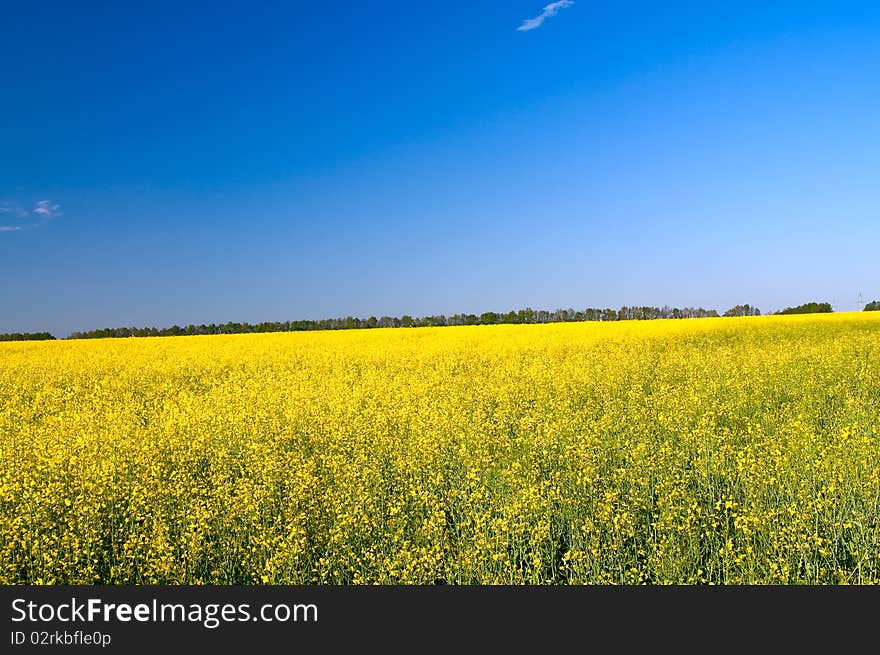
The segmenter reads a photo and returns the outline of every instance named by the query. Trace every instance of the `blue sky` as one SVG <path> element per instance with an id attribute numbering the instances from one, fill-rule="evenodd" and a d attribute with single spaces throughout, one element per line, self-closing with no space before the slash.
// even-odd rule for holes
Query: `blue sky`
<path id="1" fill-rule="evenodd" d="M 880 299 L 880 193 L 880 4 L 873 2 L 527 2 L 381 2 L 188 3 L 16 3 L 2 8 L 0 138 L 0 332 L 49 330 L 56 334 L 107 326 L 495 311 L 528 306 L 544 308 L 647 304 L 725 308 L 746 301 L 766 311 L 814 299 L 832 301 L 839 310 L 856 310 L 858 296 Z"/>

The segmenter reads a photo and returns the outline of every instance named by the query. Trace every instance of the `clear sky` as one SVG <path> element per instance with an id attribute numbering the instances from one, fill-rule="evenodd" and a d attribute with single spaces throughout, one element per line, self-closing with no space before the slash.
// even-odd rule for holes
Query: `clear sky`
<path id="1" fill-rule="evenodd" d="M 24 2 L 5 3 L 0 11 L 0 332 L 49 330 L 56 334 L 109 326 L 495 311 L 508 309 L 670 304 L 724 308 L 747 302 L 767 311 L 811 300 L 830 301 L 841 311 L 880 295 L 880 2 L 560 1 L 488 1 L 254 2 L 239 3 Z"/>

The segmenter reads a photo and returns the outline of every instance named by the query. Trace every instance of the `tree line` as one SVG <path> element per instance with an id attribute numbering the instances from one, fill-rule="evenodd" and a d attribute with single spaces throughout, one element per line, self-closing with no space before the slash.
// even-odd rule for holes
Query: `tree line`
<path id="1" fill-rule="evenodd" d="M 28 333 L 0 333 L 0 341 L 23 341 L 46 340 L 56 340 L 55 336 L 48 332 Z"/>
<path id="2" fill-rule="evenodd" d="M 718 311 L 711 309 L 687 307 L 682 308 L 641 306 L 624 306 L 619 309 L 601 308 L 542 310 L 528 308 L 503 312 L 486 312 L 479 314 L 432 315 L 420 317 L 405 315 L 398 317 L 389 316 L 362 318 L 349 316 L 342 318 L 251 323 L 245 322 L 233 322 L 164 327 L 126 327 L 106 328 L 70 333 L 69 339 L 178 336 L 359 329 L 514 324 L 535 324 L 565 322 L 645 320 L 719 317 Z M 829 303 L 810 302 L 796 307 L 788 307 L 775 314 L 825 313 L 834 311 Z M 12 333 L 0 334 L 0 341 L 51 340 L 57 338 L 48 332 L 33 333 Z M 760 316 L 760 309 L 748 304 L 734 306 L 723 313 L 723 317 Z M 864 311 L 880 311 L 880 300 L 865 304 Z"/>
<path id="3" fill-rule="evenodd" d="M 433 327 L 474 325 L 533 324 L 564 322 L 672 319 L 719 317 L 718 311 L 689 307 L 681 308 L 636 306 L 624 306 L 617 310 L 609 308 L 563 309 L 552 311 L 528 308 L 506 312 L 486 312 L 479 314 L 432 315 L 420 317 L 405 315 L 398 317 L 389 316 L 362 318 L 349 316 L 342 318 L 253 323 L 243 322 L 179 325 L 164 328 L 148 327 L 128 327 L 106 328 L 82 332 L 72 332 L 70 339 L 176 336 L 308 331 L 384 328 Z"/>

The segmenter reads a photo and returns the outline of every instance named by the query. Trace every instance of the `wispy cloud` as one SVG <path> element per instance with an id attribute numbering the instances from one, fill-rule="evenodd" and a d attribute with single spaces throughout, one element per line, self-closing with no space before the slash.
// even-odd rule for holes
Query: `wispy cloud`
<path id="1" fill-rule="evenodd" d="M 60 205 L 49 200 L 39 200 L 30 212 L 22 209 L 19 205 L 7 202 L 0 202 L 0 214 L 4 219 L 13 222 L 0 225 L 0 232 L 15 232 L 28 230 L 36 228 L 62 215 Z M 31 222 L 26 221 L 30 216 Z"/>
<path id="2" fill-rule="evenodd" d="M 545 6 L 541 14 L 534 18 L 525 20 L 517 29 L 517 31 L 529 31 L 538 28 L 543 24 L 545 20 L 554 16 L 562 9 L 570 7 L 574 4 L 573 0 L 559 0 Z"/>
<path id="3" fill-rule="evenodd" d="M 60 206 L 57 204 L 53 203 L 49 200 L 41 200 L 36 203 L 36 207 L 34 208 L 33 213 L 38 215 L 47 220 L 61 215 Z"/>
<path id="4" fill-rule="evenodd" d="M 11 214 L 21 218 L 28 216 L 28 212 L 24 210 L 19 206 L 15 204 L 6 202 L 0 202 L 0 214 Z"/>

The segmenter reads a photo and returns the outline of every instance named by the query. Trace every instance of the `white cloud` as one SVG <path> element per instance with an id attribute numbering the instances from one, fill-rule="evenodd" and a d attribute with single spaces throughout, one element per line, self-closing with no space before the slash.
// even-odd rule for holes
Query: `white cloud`
<path id="1" fill-rule="evenodd" d="M 13 214 L 20 218 L 25 218 L 29 213 L 23 210 L 17 205 L 12 203 L 6 202 L 0 202 L 0 214 Z"/>
<path id="2" fill-rule="evenodd" d="M 0 202 L 0 215 L 12 215 L 6 220 L 12 220 L 14 224 L 0 225 L 0 232 L 14 232 L 34 229 L 61 215 L 60 205 L 49 200 L 39 200 L 31 212 L 24 210 L 17 204 L 6 202 Z M 32 217 L 27 222 L 28 217 Z"/>
<path id="3" fill-rule="evenodd" d="M 559 0 L 545 6 L 542 13 L 538 16 L 534 18 L 525 20 L 517 29 L 517 31 L 529 31 L 540 27 L 546 19 L 554 16 L 562 9 L 570 7 L 574 4 L 573 0 Z"/>
<path id="4" fill-rule="evenodd" d="M 41 200 L 37 202 L 33 212 L 47 220 L 61 215 L 60 205 L 52 203 L 50 200 Z"/>

